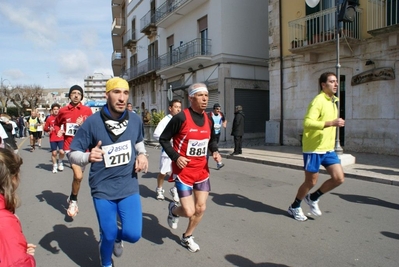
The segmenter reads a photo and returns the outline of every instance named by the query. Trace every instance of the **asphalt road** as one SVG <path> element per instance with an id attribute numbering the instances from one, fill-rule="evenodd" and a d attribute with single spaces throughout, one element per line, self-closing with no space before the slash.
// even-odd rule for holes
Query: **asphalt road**
<path id="1" fill-rule="evenodd" d="M 159 150 L 148 148 L 150 156 L 150 168 L 148 173 L 140 175 L 144 227 L 142 239 L 136 244 L 125 244 L 124 254 L 119 258 L 114 259 L 116 267 L 145 266 L 333 266 L 399 266 L 399 196 L 397 187 L 351 179 L 347 179 L 343 185 L 332 192 L 323 196 L 319 202 L 324 216 L 311 218 L 305 222 L 298 222 L 288 217 L 286 210 L 294 198 L 297 188 L 303 180 L 303 171 L 224 159 L 225 167 L 217 172 L 214 162 L 210 163 L 212 191 L 207 203 L 207 212 L 194 234 L 195 240 L 201 247 L 201 252 L 191 253 L 180 245 L 180 237 L 187 225 L 187 219 L 181 217 L 177 231 L 169 229 L 166 219 L 169 200 L 159 201 L 155 199 L 156 176 L 158 172 Z M 43 149 L 30 153 L 27 140 L 20 141 L 20 154 L 24 160 L 19 191 L 22 204 L 17 213 L 21 220 L 27 241 L 38 245 L 35 256 L 38 266 L 100 266 L 98 250 L 98 226 L 89 190 L 86 171 L 79 198 L 79 215 L 72 220 L 65 214 L 72 181 L 72 172 L 68 167 L 62 173 L 52 174 L 48 140 L 47 136 L 43 141 Z M 326 179 L 327 175 L 321 175 L 319 184 Z M 304 212 L 309 213 L 308 207 L 303 203 Z M 165 182 L 165 188 L 169 189 L 172 185 Z"/>

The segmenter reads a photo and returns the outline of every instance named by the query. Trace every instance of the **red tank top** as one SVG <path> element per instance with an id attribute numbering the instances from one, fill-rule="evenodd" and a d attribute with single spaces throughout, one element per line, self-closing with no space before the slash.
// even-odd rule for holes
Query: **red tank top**
<path id="1" fill-rule="evenodd" d="M 203 181 L 209 178 L 209 171 L 207 161 L 207 155 L 208 145 L 211 134 L 211 129 L 209 119 L 206 113 L 203 113 L 204 117 L 204 125 L 200 126 L 196 125 L 191 116 L 189 109 L 185 109 L 184 112 L 186 119 L 181 128 L 180 133 L 173 137 L 173 147 L 180 155 L 191 160 L 184 169 L 180 169 L 175 162 L 172 162 L 173 177 L 177 175 L 182 182 L 188 185 L 192 185 L 195 183 Z"/>

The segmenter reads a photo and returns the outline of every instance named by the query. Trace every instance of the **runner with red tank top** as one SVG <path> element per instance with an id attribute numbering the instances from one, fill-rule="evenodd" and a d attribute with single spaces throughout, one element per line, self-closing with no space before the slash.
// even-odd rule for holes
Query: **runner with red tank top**
<path id="1" fill-rule="evenodd" d="M 202 83 L 197 83 L 190 86 L 188 90 L 189 98 L 191 106 L 173 117 L 168 124 L 158 140 L 172 161 L 172 173 L 171 178 L 175 183 L 180 200 L 181 206 L 176 205 L 173 201 L 169 204 L 168 224 L 173 229 L 177 228 L 178 221 L 180 216 L 189 218 L 189 223 L 186 230 L 183 235 L 180 243 L 191 252 L 196 252 L 200 250 L 199 246 L 193 239 L 192 234 L 202 218 L 206 207 L 206 201 L 208 197 L 210 189 L 209 172 L 207 161 L 207 157 L 208 149 L 212 152 L 212 156 L 216 162 L 221 161 L 221 157 L 218 151 L 213 122 L 205 112 L 208 102 L 208 91 L 206 85 Z M 173 140 L 173 147 L 169 141 Z"/>
<path id="2" fill-rule="evenodd" d="M 60 109 L 59 113 L 55 121 L 55 126 L 58 136 L 64 136 L 64 151 L 66 152 L 67 156 L 70 151 L 70 145 L 76 133 L 82 123 L 93 113 L 89 107 L 83 105 L 81 102 L 83 98 L 83 89 L 79 85 L 75 85 L 70 88 L 69 94 L 70 102 L 67 106 Z M 69 207 L 66 213 L 71 217 L 77 216 L 78 211 L 77 200 L 77 196 L 79 192 L 81 182 L 83 178 L 83 173 L 84 169 L 78 165 L 74 164 L 70 164 L 73 171 L 73 179 L 71 195 L 68 198 Z"/>

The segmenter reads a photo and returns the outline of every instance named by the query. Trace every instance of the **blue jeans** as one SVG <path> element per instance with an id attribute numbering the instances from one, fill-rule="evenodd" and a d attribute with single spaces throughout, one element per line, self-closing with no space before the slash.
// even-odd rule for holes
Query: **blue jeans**
<path id="1" fill-rule="evenodd" d="M 100 253 L 102 262 L 101 264 L 106 266 L 111 264 L 112 253 L 115 240 L 123 240 L 131 243 L 135 243 L 141 238 L 142 230 L 142 212 L 140 196 L 138 193 L 125 198 L 116 200 L 110 200 L 95 198 L 93 198 L 93 201 L 99 224 L 100 230 L 100 238 L 101 242 Z M 121 223 L 121 229 L 118 229 L 117 222 L 117 215 L 118 213 Z"/>

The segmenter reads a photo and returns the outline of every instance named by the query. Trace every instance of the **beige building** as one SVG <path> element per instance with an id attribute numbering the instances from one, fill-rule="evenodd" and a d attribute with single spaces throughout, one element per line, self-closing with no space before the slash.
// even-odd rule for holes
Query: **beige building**
<path id="1" fill-rule="evenodd" d="M 328 71 L 336 72 L 338 61 L 340 76 L 340 112 L 346 123 L 340 132 L 340 142 L 344 150 L 399 155 L 399 84 L 397 67 L 399 60 L 399 1 L 389 0 L 361 0 L 353 23 L 345 22 L 336 27 L 335 20 L 335 0 L 323 0 L 314 8 L 307 7 L 305 1 L 277 0 L 269 0 L 269 27 L 270 115 L 270 120 L 277 122 L 280 126 L 280 142 L 285 145 L 299 145 L 303 119 L 308 103 L 320 91 L 317 80 L 321 73 Z M 337 53 L 337 39 L 339 35 L 339 48 Z"/>
<path id="2" fill-rule="evenodd" d="M 173 98 L 181 99 L 185 108 L 188 104 L 187 89 L 191 83 L 202 82 L 207 83 L 210 98 L 208 109 L 210 110 L 214 103 L 220 103 L 223 112 L 227 115 L 228 129 L 222 132 L 221 140 L 229 139 L 235 105 L 242 105 L 246 115 L 245 132 L 246 138 L 265 136 L 265 123 L 269 118 L 269 100 L 270 96 L 268 62 L 268 0 L 253 0 L 249 1 L 235 0 L 135 0 L 128 1 L 112 0 L 113 21 L 112 26 L 113 49 L 112 64 L 114 75 L 126 78 L 131 86 L 131 101 L 138 110 L 167 110 L 168 101 Z"/>

